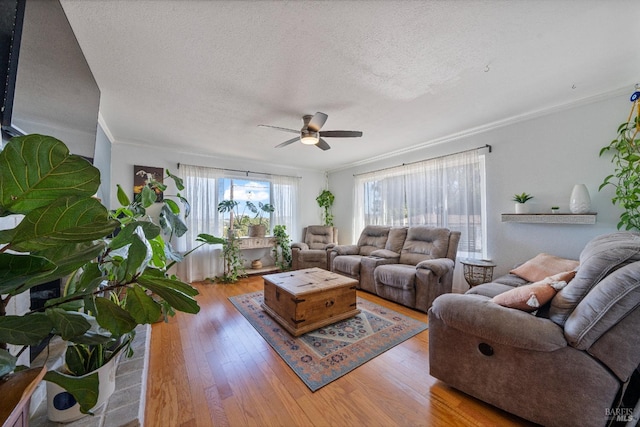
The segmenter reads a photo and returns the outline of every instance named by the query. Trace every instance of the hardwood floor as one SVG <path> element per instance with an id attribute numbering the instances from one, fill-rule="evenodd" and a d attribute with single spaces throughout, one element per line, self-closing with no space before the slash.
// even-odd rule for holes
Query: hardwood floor
<path id="1" fill-rule="evenodd" d="M 196 315 L 178 314 L 167 323 L 154 324 L 152 328 L 149 375 L 144 423 L 148 426 L 443 426 L 525 426 L 529 423 L 448 387 L 428 374 L 428 330 L 419 334 L 368 362 L 330 384 L 313 393 L 306 386 L 228 300 L 228 297 L 262 289 L 262 277 L 254 276 L 232 285 L 216 284 L 198 284 L 201 312 Z M 417 319 L 427 322 L 427 315 L 400 306 L 359 290 L 358 295 Z"/>

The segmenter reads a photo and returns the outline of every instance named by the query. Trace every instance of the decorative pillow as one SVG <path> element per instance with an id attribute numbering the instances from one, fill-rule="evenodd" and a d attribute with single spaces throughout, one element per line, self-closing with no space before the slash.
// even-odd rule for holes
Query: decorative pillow
<path id="1" fill-rule="evenodd" d="M 570 271 L 576 269 L 579 264 L 579 261 L 566 259 L 544 253 L 541 253 L 532 259 L 512 270 L 510 272 L 525 279 L 530 282 L 537 282 L 559 273 Z"/>
<path id="2" fill-rule="evenodd" d="M 551 300 L 559 290 L 563 288 L 575 275 L 577 271 L 566 271 L 531 284 L 518 287 L 492 297 L 492 301 L 503 306 L 529 312 L 534 311 Z"/>

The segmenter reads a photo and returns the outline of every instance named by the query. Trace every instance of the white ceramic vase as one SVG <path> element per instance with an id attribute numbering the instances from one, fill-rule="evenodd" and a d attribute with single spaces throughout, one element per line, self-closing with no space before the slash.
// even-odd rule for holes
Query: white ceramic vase
<path id="1" fill-rule="evenodd" d="M 80 406 L 75 400 L 71 394 L 56 384 L 51 382 L 47 382 L 47 416 L 50 421 L 60 423 L 66 423 L 77 420 L 87 415 L 80 412 Z M 116 356 L 96 371 L 89 373 L 84 376 L 89 376 L 96 372 L 98 373 L 99 385 L 98 400 L 92 411 L 103 405 L 115 391 L 115 380 L 119 356 Z"/>
<path id="2" fill-rule="evenodd" d="M 591 201 L 589 193 L 587 188 L 585 184 L 576 184 L 573 188 L 570 199 L 569 207 L 571 212 L 575 214 L 581 214 L 588 213 L 591 208 Z"/>
<path id="3" fill-rule="evenodd" d="M 529 213 L 529 207 L 526 203 L 522 203 L 516 202 L 515 205 L 515 213 L 518 214 L 525 214 Z"/>

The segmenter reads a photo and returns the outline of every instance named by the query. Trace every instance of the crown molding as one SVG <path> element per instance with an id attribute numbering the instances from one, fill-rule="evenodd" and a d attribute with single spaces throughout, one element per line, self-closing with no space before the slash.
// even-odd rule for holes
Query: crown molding
<path id="1" fill-rule="evenodd" d="M 627 85 L 622 88 L 582 98 L 572 101 L 555 105 L 550 107 L 546 107 L 485 124 L 421 143 L 410 147 L 396 150 L 364 160 L 344 165 L 334 169 L 328 169 L 325 173 L 334 173 L 369 164 L 382 160 L 386 160 L 393 157 L 421 150 L 426 148 L 472 136 L 537 118 L 606 100 L 629 93 L 629 86 Z"/>

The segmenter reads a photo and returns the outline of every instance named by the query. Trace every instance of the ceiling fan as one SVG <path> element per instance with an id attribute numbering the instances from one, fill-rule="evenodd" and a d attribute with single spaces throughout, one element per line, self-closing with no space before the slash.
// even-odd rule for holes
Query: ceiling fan
<path id="1" fill-rule="evenodd" d="M 275 148 L 283 147 L 293 143 L 299 141 L 307 145 L 315 145 L 323 150 L 327 150 L 331 148 L 327 142 L 322 137 L 360 137 L 364 134 L 360 131 L 350 131 L 338 130 L 322 131 L 320 130 L 328 118 L 327 114 L 318 111 L 315 115 L 305 115 L 302 117 L 303 123 L 303 127 L 299 130 L 267 125 L 259 125 L 257 126 L 271 128 L 291 133 L 295 133 L 300 135 L 276 146 Z"/>

